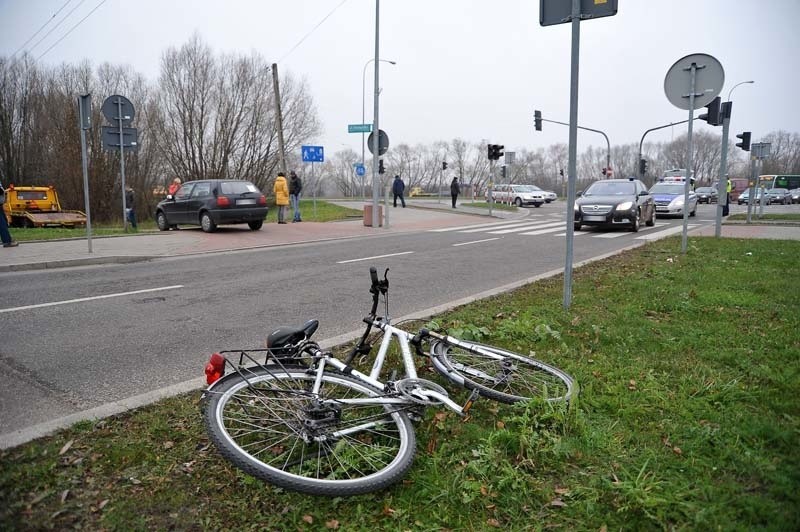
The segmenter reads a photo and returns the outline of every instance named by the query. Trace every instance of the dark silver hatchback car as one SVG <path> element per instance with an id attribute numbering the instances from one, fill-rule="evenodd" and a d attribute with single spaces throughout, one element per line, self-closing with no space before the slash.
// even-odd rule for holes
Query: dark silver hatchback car
<path id="1" fill-rule="evenodd" d="M 198 225 L 206 232 L 214 232 L 219 224 L 236 224 L 247 223 L 251 230 L 260 230 L 267 215 L 267 207 L 265 195 L 251 182 L 242 180 L 204 180 L 185 182 L 177 192 L 158 203 L 155 214 L 157 226 L 162 232 L 183 224 Z"/>

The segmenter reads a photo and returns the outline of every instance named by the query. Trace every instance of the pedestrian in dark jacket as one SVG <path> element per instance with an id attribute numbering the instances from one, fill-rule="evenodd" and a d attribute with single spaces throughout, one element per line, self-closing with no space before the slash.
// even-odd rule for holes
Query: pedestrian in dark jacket
<path id="1" fill-rule="evenodd" d="M 293 170 L 290 174 L 289 192 L 290 194 L 290 202 L 293 212 L 293 223 L 302 221 L 299 207 L 299 203 L 302 189 L 302 182 L 298 175 Z"/>
<path id="2" fill-rule="evenodd" d="M 457 198 L 460 192 L 460 187 L 458 182 L 457 177 L 454 177 L 450 187 L 451 196 L 452 200 L 452 208 L 456 209 Z"/>
<path id="3" fill-rule="evenodd" d="M 392 189 L 394 197 L 393 206 L 396 207 L 398 197 L 400 198 L 401 202 L 403 208 L 405 208 L 404 193 L 405 185 L 399 175 L 396 175 L 393 184 Z"/>

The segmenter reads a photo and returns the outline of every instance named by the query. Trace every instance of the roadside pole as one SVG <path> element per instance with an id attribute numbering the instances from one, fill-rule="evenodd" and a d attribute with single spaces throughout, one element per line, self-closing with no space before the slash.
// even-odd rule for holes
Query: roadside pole
<path id="1" fill-rule="evenodd" d="M 729 128 L 732 109 L 732 102 L 728 101 L 721 104 L 721 115 L 723 122 L 722 145 L 720 171 L 718 182 L 718 195 L 715 225 L 715 237 L 719 238 L 721 235 L 722 215 L 724 206 L 728 206 L 729 210 L 730 199 L 727 193 L 727 161 L 729 132 Z M 724 197 L 724 205 L 722 200 Z"/>
<path id="2" fill-rule="evenodd" d="M 86 219 L 86 229 L 88 249 L 88 253 L 92 254 L 91 225 L 91 219 L 89 195 L 88 168 L 88 161 L 86 137 L 86 130 L 91 128 L 91 94 L 87 94 L 79 96 L 79 117 L 81 140 L 81 149 L 82 165 Z"/>
<path id="3" fill-rule="evenodd" d="M 572 0 L 571 25 L 572 34 L 571 51 L 570 121 L 569 128 L 567 205 L 566 220 L 566 254 L 564 274 L 563 307 L 568 310 L 571 306 L 573 262 L 574 220 L 575 216 L 574 210 L 576 191 L 576 175 L 578 112 L 579 54 L 580 44 L 580 0 Z"/>
<path id="4" fill-rule="evenodd" d="M 375 31 L 375 47 L 374 70 L 374 100 L 373 133 L 373 169 L 372 167 L 373 189 L 372 228 L 379 228 L 381 221 L 379 215 L 379 182 L 378 169 L 380 153 L 379 144 L 379 63 L 379 6 L 380 0 L 376 0 Z"/>
<path id="5" fill-rule="evenodd" d="M 755 167 L 755 156 L 751 151 L 750 158 L 750 168 L 749 189 L 749 193 L 747 203 L 748 206 L 747 211 L 746 223 L 751 223 L 753 204 L 756 196 L 757 184 L 755 180 L 755 176 L 756 172 Z"/>

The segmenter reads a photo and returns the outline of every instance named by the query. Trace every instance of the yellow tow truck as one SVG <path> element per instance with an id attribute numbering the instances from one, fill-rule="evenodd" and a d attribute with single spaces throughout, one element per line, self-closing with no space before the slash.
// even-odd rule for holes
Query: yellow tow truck
<path id="1" fill-rule="evenodd" d="M 86 215 L 82 211 L 62 209 L 54 186 L 20 186 L 10 185 L 6 190 L 6 202 L 2 207 L 11 227 L 52 227 L 56 226 L 71 227 L 86 225 Z"/>

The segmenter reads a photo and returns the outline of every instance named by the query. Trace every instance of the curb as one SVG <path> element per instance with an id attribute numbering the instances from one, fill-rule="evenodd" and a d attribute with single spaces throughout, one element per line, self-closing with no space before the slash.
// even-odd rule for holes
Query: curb
<path id="1" fill-rule="evenodd" d="M 149 261 L 159 257 L 156 256 L 108 256 L 106 257 L 55 260 L 42 262 L 0 265 L 0 272 L 8 272 L 25 271 L 63 268 L 89 265 L 110 264 L 108 263 L 121 264 Z"/>

